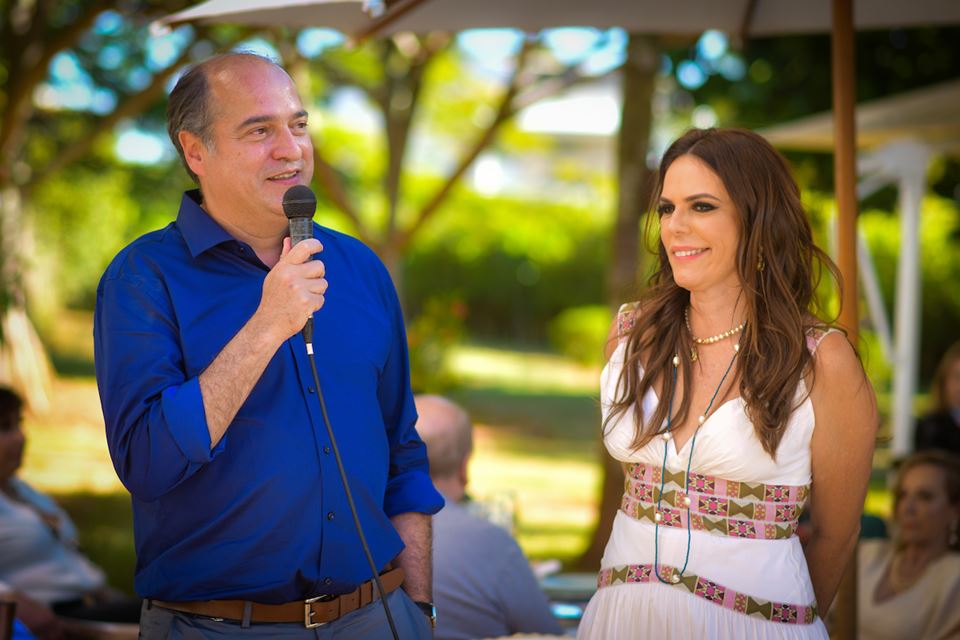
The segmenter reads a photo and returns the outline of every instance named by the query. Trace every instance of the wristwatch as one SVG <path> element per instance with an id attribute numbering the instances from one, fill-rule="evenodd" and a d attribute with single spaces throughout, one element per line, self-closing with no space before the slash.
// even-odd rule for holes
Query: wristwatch
<path id="1" fill-rule="evenodd" d="M 414 604 L 430 619 L 431 629 L 436 629 L 436 608 L 433 602 L 418 601 L 414 601 Z"/>

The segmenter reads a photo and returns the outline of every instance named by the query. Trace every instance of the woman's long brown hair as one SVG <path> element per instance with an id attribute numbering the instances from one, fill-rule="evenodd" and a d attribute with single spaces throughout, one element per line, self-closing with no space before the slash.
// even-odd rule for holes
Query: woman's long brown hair
<path id="1" fill-rule="evenodd" d="M 740 216 L 740 239 L 737 254 L 737 270 L 742 286 L 741 301 L 747 314 L 738 357 L 740 395 L 765 451 L 774 458 L 791 412 L 796 408 L 795 392 L 802 377 L 811 370 L 812 357 L 804 337 L 809 328 L 828 324 L 817 317 L 815 293 L 825 267 L 841 286 L 839 271 L 829 257 L 814 244 L 810 225 L 801 203 L 800 192 L 785 159 L 760 135 L 740 129 L 690 130 L 670 146 L 661 163 L 654 203 L 659 201 L 667 171 L 677 158 L 689 154 L 701 160 L 721 179 Z M 660 432 L 669 410 L 667 402 L 659 402 L 652 416 L 643 416 L 641 400 L 651 388 L 659 387 L 662 400 L 675 394 L 674 376 L 669 375 L 674 354 L 689 354 L 693 341 L 685 327 L 684 314 L 691 294 L 676 284 L 664 245 L 658 242 L 659 265 L 627 338 L 626 355 L 612 406 L 604 425 L 605 431 L 613 419 L 634 407 L 635 435 L 631 445 L 639 450 Z M 691 364 L 686 356 L 680 358 L 683 375 L 683 399 L 671 420 L 682 423 L 690 409 Z"/>

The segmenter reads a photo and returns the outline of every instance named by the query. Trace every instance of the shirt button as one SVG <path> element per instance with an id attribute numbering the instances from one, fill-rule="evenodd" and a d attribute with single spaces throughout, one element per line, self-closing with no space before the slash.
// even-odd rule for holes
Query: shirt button
<path id="1" fill-rule="evenodd" d="M 239 247 L 239 252 L 241 253 L 245 253 L 245 248 L 242 246 Z"/>
<path id="2" fill-rule="evenodd" d="M 333 583 L 333 582 L 332 578 L 328 577 L 324 579 L 324 584 L 329 585 Z"/>
<path id="3" fill-rule="evenodd" d="M 312 386 L 307 387 L 308 393 L 312 394 L 316 392 Z"/>
<path id="4" fill-rule="evenodd" d="M 328 520 L 334 520 L 335 518 L 335 513 L 331 511 L 332 512 L 328 512 L 327 517 Z"/>
<path id="5" fill-rule="evenodd" d="M 332 449 L 328 446 L 324 446 L 323 449 L 323 453 L 328 454 L 330 454 L 331 450 Z"/>

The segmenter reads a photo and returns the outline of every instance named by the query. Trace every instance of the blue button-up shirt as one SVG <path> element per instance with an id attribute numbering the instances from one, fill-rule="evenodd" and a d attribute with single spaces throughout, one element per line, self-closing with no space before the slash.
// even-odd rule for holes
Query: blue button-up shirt
<path id="1" fill-rule="evenodd" d="M 244 599 L 270 603 L 287 602 L 319 594 L 348 592 L 370 577 L 325 428 L 303 338 L 298 334 L 282 343 L 220 442 L 211 449 L 198 377 L 257 309 L 267 268 L 249 246 L 233 238 L 198 205 L 196 191 L 184 195 L 176 222 L 135 240 L 112 261 L 98 287 L 94 329 L 96 370 L 110 452 L 119 477 L 132 496 L 137 560 L 135 583 L 139 595 L 167 600 Z M 398 554 L 404 545 L 388 518 L 404 512 L 436 513 L 444 502 L 430 482 L 425 447 L 415 431 L 416 414 L 409 383 L 409 367 L 403 319 L 392 281 L 379 259 L 360 241 L 315 224 L 330 285 L 323 308 L 315 314 L 314 346 L 323 395 L 367 540 L 379 568 Z"/>

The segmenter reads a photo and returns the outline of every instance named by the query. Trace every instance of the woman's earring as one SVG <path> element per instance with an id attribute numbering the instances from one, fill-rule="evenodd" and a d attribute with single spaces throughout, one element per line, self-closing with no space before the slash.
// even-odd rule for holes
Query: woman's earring
<path id="1" fill-rule="evenodd" d="M 765 263 L 763 255 L 762 248 L 758 253 L 758 259 L 756 269 L 758 272 L 762 272 L 765 267 Z"/>

